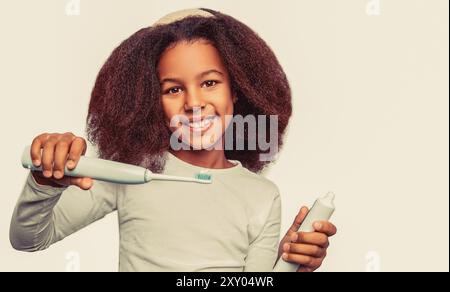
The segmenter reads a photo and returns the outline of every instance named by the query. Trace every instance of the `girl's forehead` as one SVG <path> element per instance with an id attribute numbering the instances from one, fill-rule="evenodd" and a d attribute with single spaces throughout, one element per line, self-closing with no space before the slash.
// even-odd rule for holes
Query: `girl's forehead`
<path id="1" fill-rule="evenodd" d="M 170 47 L 161 55 L 158 66 L 158 72 L 161 76 L 170 74 L 177 75 L 189 75 L 208 70 L 215 69 L 226 73 L 220 54 L 216 47 L 206 40 L 199 40 L 191 42 L 183 41 Z"/>

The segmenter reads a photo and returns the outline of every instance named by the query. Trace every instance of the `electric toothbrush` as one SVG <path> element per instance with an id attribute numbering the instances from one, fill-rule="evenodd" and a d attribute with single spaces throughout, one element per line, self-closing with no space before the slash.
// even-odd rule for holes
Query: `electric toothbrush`
<path id="1" fill-rule="evenodd" d="M 75 177 L 89 177 L 93 179 L 114 183 L 123 184 L 143 184 L 155 180 L 190 182 L 209 184 L 212 182 L 210 174 L 197 174 L 195 178 L 157 174 L 152 172 L 148 169 L 139 166 L 118 162 L 98 158 L 83 156 L 81 156 L 75 168 L 70 171 L 65 165 L 64 175 Z M 42 166 L 37 167 L 33 165 L 30 152 L 31 146 L 26 146 L 23 152 L 21 160 L 23 167 L 35 171 L 42 171 Z"/>

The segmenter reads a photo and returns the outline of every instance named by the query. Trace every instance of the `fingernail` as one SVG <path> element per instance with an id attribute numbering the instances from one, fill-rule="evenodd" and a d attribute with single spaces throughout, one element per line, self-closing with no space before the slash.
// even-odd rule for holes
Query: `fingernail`
<path id="1" fill-rule="evenodd" d="M 87 180 L 83 180 L 83 184 L 86 189 L 90 188 L 92 185 L 92 181 Z"/>
<path id="2" fill-rule="evenodd" d="M 297 233 L 293 233 L 295 234 L 291 235 L 291 240 L 292 242 L 296 242 L 298 239 L 298 234 Z"/>
<path id="3" fill-rule="evenodd" d="M 38 160 L 33 160 L 33 164 L 36 166 L 39 166 L 40 165 L 40 161 Z"/>
<path id="4" fill-rule="evenodd" d="M 290 246 L 288 243 L 285 243 L 283 246 L 283 251 L 285 252 L 289 252 Z"/>
<path id="5" fill-rule="evenodd" d="M 54 177 L 58 179 L 62 177 L 63 176 L 61 171 L 54 171 L 53 176 L 54 174 Z"/>
<path id="6" fill-rule="evenodd" d="M 315 224 L 314 222 L 314 227 L 316 230 L 320 230 L 322 228 L 322 224 L 318 222 L 316 222 Z"/>
<path id="7" fill-rule="evenodd" d="M 46 177 L 50 177 L 52 175 L 51 172 L 52 171 L 45 170 L 44 172 L 43 170 L 43 175 Z"/>
<path id="8" fill-rule="evenodd" d="M 283 253 L 282 256 L 282 257 L 285 261 L 286 259 L 287 261 L 288 255 L 287 253 Z"/>
<path id="9" fill-rule="evenodd" d="M 72 168 L 74 165 L 74 161 L 72 160 L 68 160 L 67 162 L 67 166 L 70 168 Z"/>

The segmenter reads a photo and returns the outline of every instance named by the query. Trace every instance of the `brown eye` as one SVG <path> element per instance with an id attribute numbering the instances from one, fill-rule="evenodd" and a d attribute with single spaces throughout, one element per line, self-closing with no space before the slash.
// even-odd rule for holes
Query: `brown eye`
<path id="1" fill-rule="evenodd" d="M 204 87 L 211 87 L 217 84 L 218 82 L 214 80 L 208 80 L 203 83 Z"/>
<path id="2" fill-rule="evenodd" d="M 165 94 L 176 94 L 180 92 L 182 90 L 178 87 L 173 87 L 171 88 L 167 90 L 166 90 Z"/>

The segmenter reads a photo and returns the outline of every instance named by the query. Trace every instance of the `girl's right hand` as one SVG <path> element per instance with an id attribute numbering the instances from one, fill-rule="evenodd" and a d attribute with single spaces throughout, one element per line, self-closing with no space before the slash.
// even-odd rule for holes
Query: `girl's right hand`
<path id="1" fill-rule="evenodd" d="M 79 160 L 80 156 L 85 154 L 87 148 L 87 144 L 84 138 L 75 136 L 73 133 L 68 132 L 63 134 L 55 133 L 44 133 L 34 138 L 31 147 L 31 156 L 34 166 L 38 167 L 42 164 L 42 171 L 32 171 L 32 174 L 37 183 L 41 185 L 47 185 L 55 187 L 74 185 L 84 190 L 90 189 L 93 184 L 93 179 L 88 177 L 72 177 L 64 175 L 64 170 L 65 164 L 70 170 L 76 167 Z"/>

